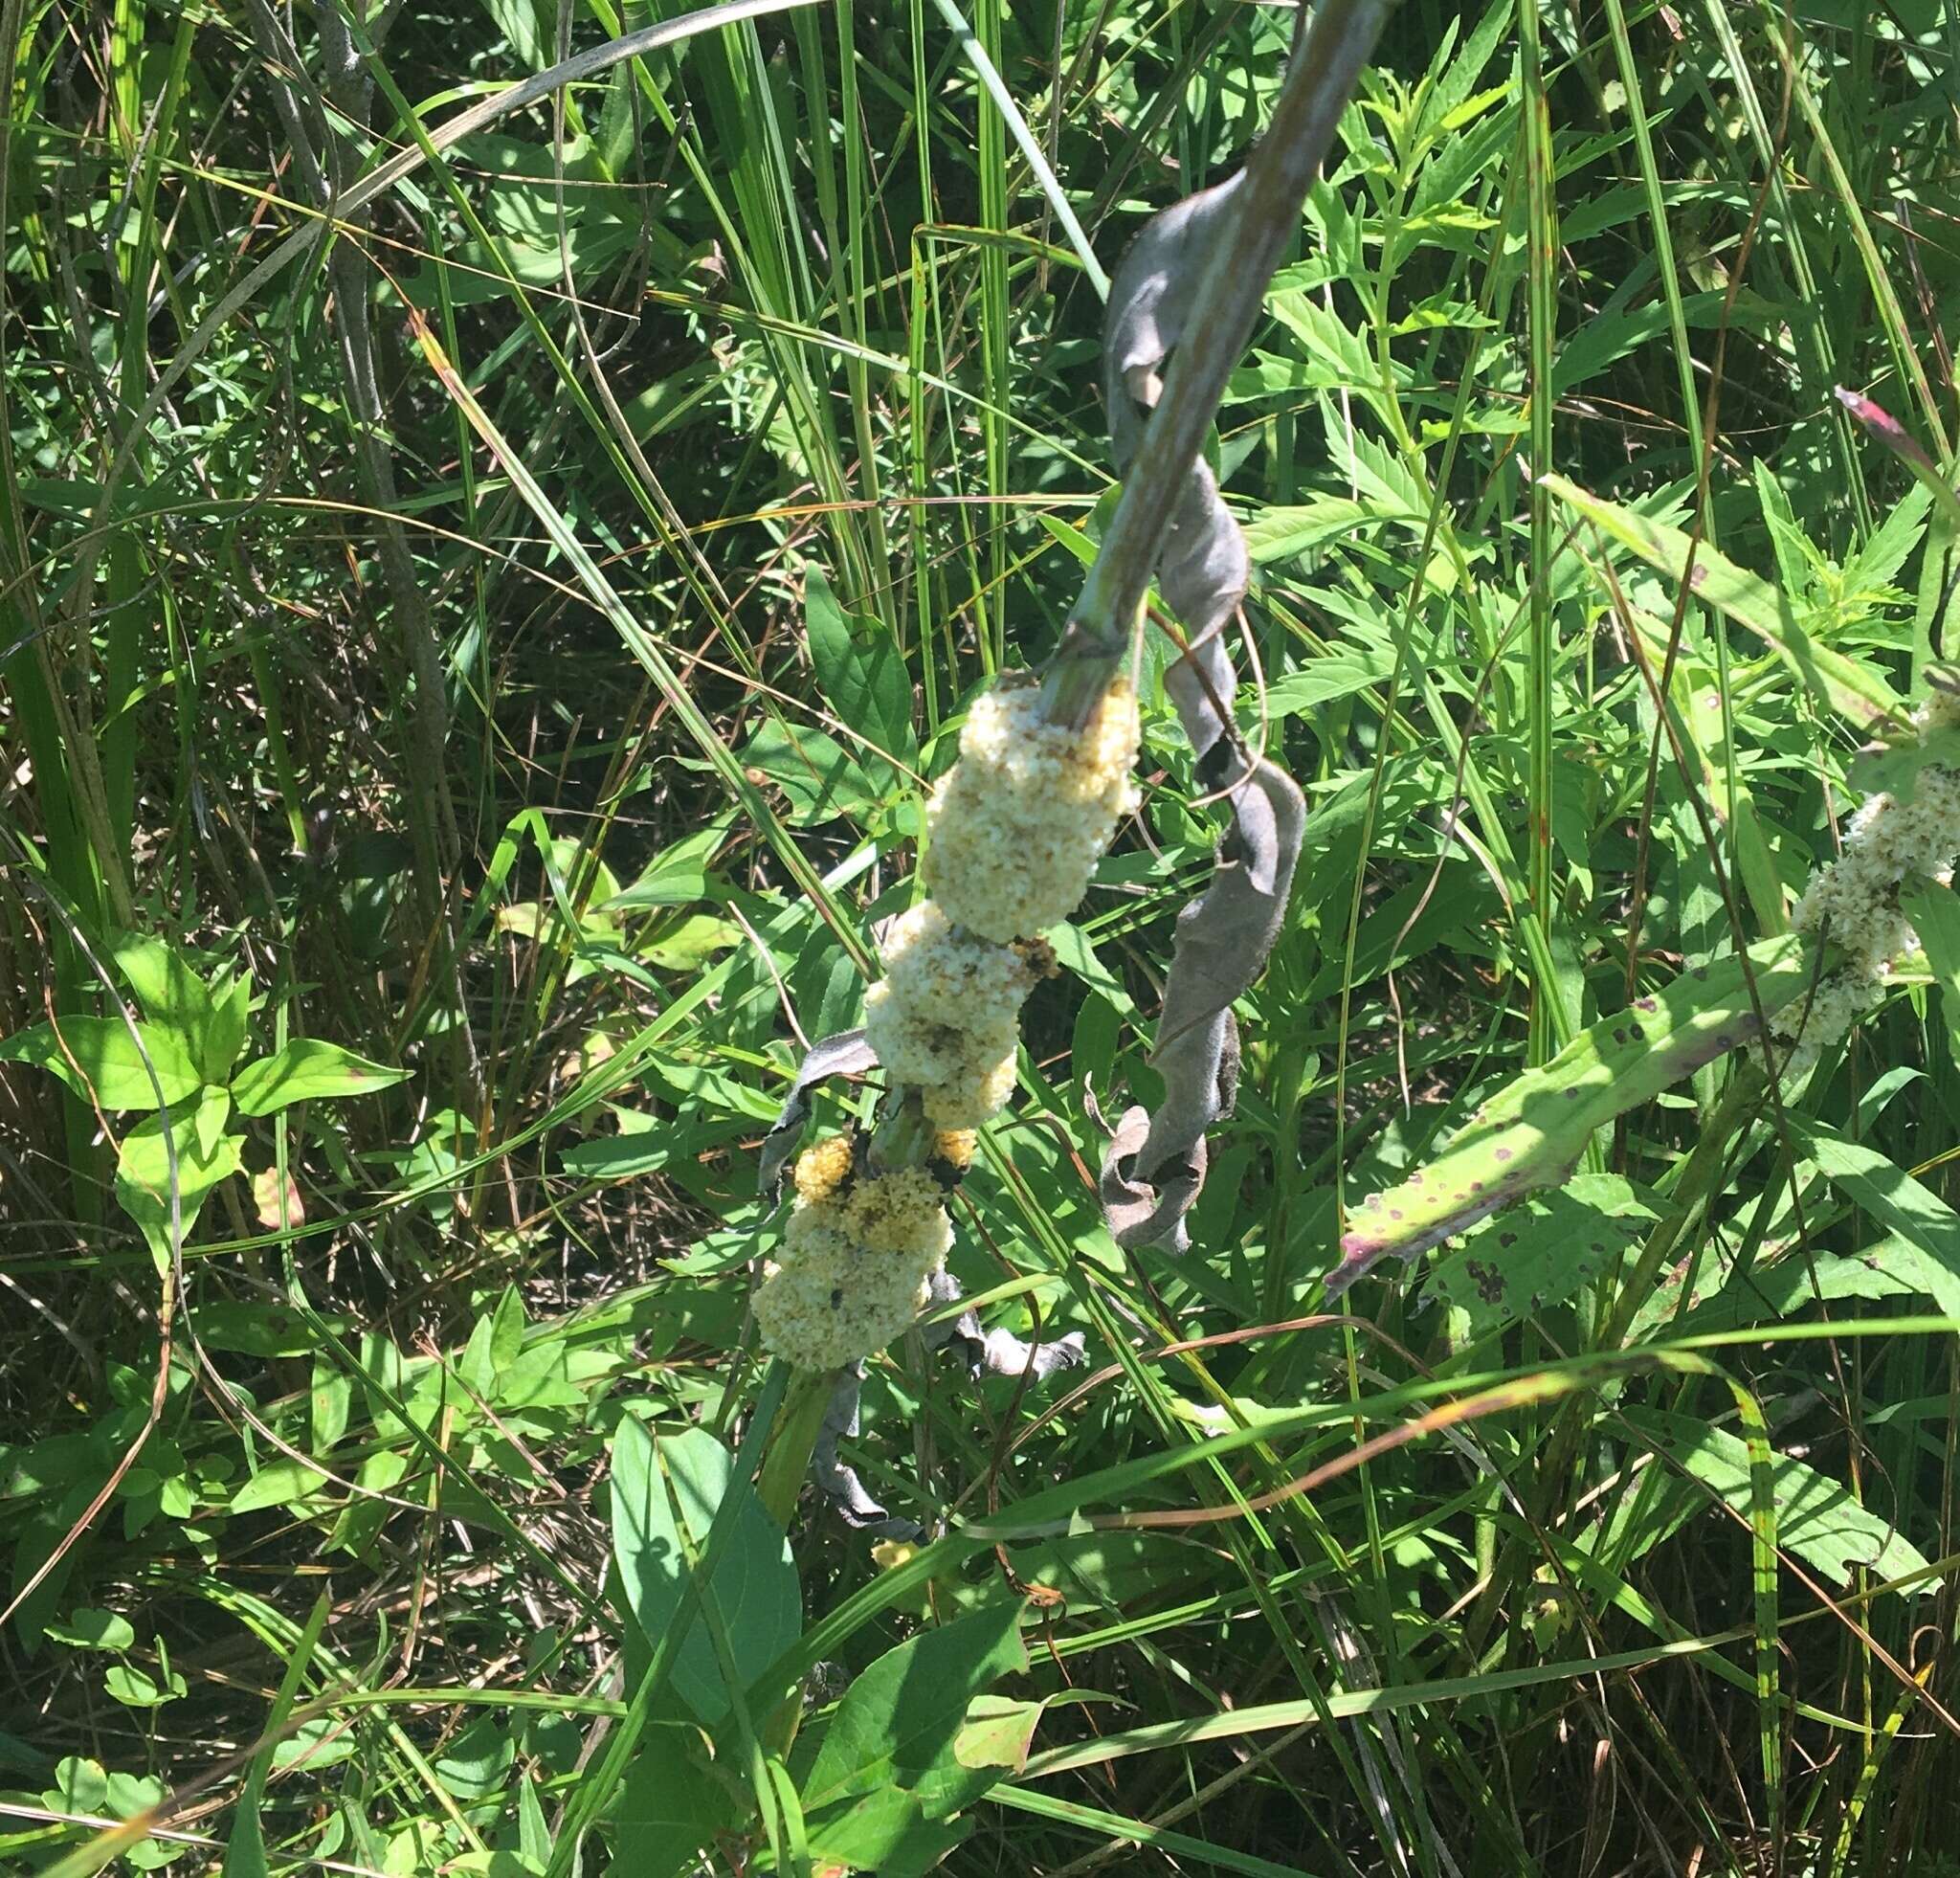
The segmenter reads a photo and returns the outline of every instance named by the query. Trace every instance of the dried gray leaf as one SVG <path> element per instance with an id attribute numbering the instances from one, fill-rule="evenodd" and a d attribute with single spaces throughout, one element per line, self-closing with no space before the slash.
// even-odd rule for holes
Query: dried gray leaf
<path id="1" fill-rule="evenodd" d="M 821 1494 L 847 1526 L 872 1536 L 914 1540 L 921 1536 L 924 1529 L 916 1522 L 891 1514 L 866 1490 L 855 1469 L 838 1460 L 836 1449 L 841 1437 L 858 1435 L 861 1369 L 845 1370 L 835 1386 L 812 1452 L 810 1471 Z"/>
<path id="2" fill-rule="evenodd" d="M 1152 1062 L 1167 1090 L 1156 1115 L 1133 1107 L 1121 1118 L 1105 1154 L 1100 1187 L 1109 1229 L 1125 1248 L 1156 1243 L 1179 1254 L 1189 1246 L 1185 1217 L 1204 1182 L 1207 1129 L 1232 1112 L 1237 1082 L 1237 1037 L 1231 1006 L 1256 980 L 1281 929 L 1304 828 L 1304 796 L 1283 771 L 1244 746 L 1232 712 L 1237 678 L 1222 637 L 1249 584 L 1249 561 L 1242 533 L 1224 503 L 1208 464 L 1194 463 L 1157 561 L 1158 591 L 1188 630 L 1188 650 L 1166 671 L 1165 685 L 1195 752 L 1200 782 L 1226 797 L 1233 815 L 1209 889 L 1180 915 Z M 1104 388 L 1118 469 L 1127 468 L 1162 386 L 1164 364 L 1180 340 L 1200 281 L 1234 212 L 1237 176 L 1161 212 L 1143 230 L 1118 270 L 1105 321 Z"/>
<path id="3" fill-rule="evenodd" d="M 876 1066 L 876 1060 L 861 1029 L 835 1034 L 821 1040 L 808 1051 L 780 1110 L 762 1145 L 758 1181 L 763 1192 L 769 1192 L 779 1182 L 810 1110 L 809 1092 L 815 1084 L 834 1076 L 858 1074 Z"/>

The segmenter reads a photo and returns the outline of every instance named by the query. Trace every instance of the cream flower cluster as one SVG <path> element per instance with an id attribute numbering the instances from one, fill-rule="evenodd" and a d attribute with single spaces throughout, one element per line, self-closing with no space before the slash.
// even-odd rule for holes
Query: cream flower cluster
<path id="1" fill-rule="evenodd" d="M 894 1083 L 920 1088 L 927 1118 L 945 1129 L 973 1128 L 999 1110 L 1013 1093 L 1020 1007 L 1035 978 L 1024 953 L 1010 946 L 993 945 L 954 928 L 938 903 L 926 900 L 892 924 L 880 949 L 887 976 L 866 994 L 866 1040 Z"/>
<path id="2" fill-rule="evenodd" d="M 1912 800 L 1904 803 L 1882 792 L 1867 800 L 1850 822 L 1838 859 L 1814 875 L 1792 918 L 1794 930 L 1817 935 L 1844 955 L 1844 964 L 1772 1017 L 1771 1030 L 1793 1044 L 1785 1074 L 1804 1071 L 1877 1002 L 1897 959 L 1919 949 L 1919 938 L 1899 906 L 1901 884 L 1918 877 L 1949 884 L 1960 847 L 1960 771 L 1927 762 L 1916 771 Z M 1960 700 L 1939 691 L 1916 717 L 1923 733 L 1960 727 Z"/>
<path id="3" fill-rule="evenodd" d="M 950 922 L 998 945 L 1034 937 L 1074 912 L 1119 821 L 1136 802 L 1130 776 L 1138 753 L 1140 730 L 1136 696 L 1126 681 L 1108 687 L 1080 731 L 1050 723 L 1042 716 L 1040 688 L 1031 682 L 1001 682 L 974 703 L 962 731 L 960 760 L 938 786 L 928 810 L 929 843 L 925 859 L 925 883 Z"/>
<path id="4" fill-rule="evenodd" d="M 933 896 L 893 923 L 880 944 L 886 977 L 866 995 L 866 1040 L 894 1084 L 919 1089 L 925 1115 L 941 1130 L 971 1129 L 999 1112 L 1013 1092 L 1020 1006 L 1043 968 L 1036 934 L 1073 913 L 1120 818 L 1135 802 L 1129 777 L 1138 749 L 1139 724 L 1134 690 L 1124 681 L 1108 687 L 1080 732 L 1051 724 L 1042 716 L 1039 687 L 1024 679 L 1004 681 L 973 704 L 962 732 L 960 760 L 939 786 L 929 807 L 925 878 Z"/>
<path id="5" fill-rule="evenodd" d="M 952 1240 L 940 1182 L 923 1168 L 853 1175 L 849 1137 L 840 1135 L 820 1143 L 800 1157 L 794 1173 L 798 1198 L 788 1222 L 777 1261 L 768 1263 L 755 1298 L 755 1312 L 768 1349 L 799 1367 L 822 1371 L 844 1367 L 888 1345 L 912 1325 L 928 1300 L 928 1280 L 942 1265 Z"/>

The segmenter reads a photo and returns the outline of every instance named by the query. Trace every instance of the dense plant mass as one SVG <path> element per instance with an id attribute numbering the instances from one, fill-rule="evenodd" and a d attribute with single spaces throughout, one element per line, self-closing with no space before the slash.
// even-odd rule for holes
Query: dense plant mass
<path id="1" fill-rule="evenodd" d="M 1241 166 L 1285 81 L 1294 9 L 748 0 L 717 11 L 513 0 L 114 5 L 7 11 L 0 596 L 0 1870 L 445 1873 L 1040 1872 L 1951 1874 L 1960 1870 L 1957 1607 L 1960 720 L 1954 704 L 1956 14 L 1943 0 L 1400 5 L 1351 98 L 1205 453 L 1250 551 L 1235 721 L 1305 790 L 1304 843 L 1270 959 L 1194 1096 L 1159 1024 L 1180 916 L 1233 853 L 1218 768 L 1178 718 L 1180 630 L 1162 606 L 1086 723 L 1044 716 L 1037 685 L 1113 513 L 1101 295 L 1147 218 Z M 1218 1113 L 1183 1254 L 1113 1239 L 1098 1187 L 1111 1124 L 1168 1103 Z M 829 1082 L 796 1081 L 809 1043 L 863 1027 Z"/>

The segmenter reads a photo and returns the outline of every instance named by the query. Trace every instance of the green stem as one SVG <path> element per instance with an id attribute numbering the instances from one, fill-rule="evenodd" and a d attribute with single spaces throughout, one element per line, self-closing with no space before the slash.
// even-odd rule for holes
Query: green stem
<path id="1" fill-rule="evenodd" d="M 1294 57 L 1265 135 L 1246 163 L 1236 212 L 1216 247 L 1184 330 L 1200 339 L 1179 347 L 1079 602 L 1073 610 L 1044 692 L 1044 708 L 1054 722 L 1081 722 L 1061 714 L 1065 699 L 1085 708 L 1102 687 L 1064 673 L 1073 660 L 1114 667 L 1127 650 L 1130 627 L 1140 615 L 1154 565 L 1227 386 L 1264 302 L 1268 282 L 1298 232 L 1303 200 L 1322 165 L 1348 100 L 1391 10 L 1391 0 L 1321 0 L 1300 56 Z"/>
<path id="2" fill-rule="evenodd" d="M 758 1494 L 771 1518 L 787 1531 L 792 1518 L 819 1430 L 836 1382 L 836 1372 L 794 1369 L 757 1482 Z"/>

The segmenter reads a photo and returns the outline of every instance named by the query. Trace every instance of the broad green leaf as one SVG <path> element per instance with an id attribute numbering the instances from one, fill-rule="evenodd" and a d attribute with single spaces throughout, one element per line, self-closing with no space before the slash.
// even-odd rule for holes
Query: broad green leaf
<path id="1" fill-rule="evenodd" d="M 0 1060 L 27 1062 L 51 1071 L 79 1096 L 108 1110 L 153 1112 L 163 1104 L 174 1107 L 197 1092 L 204 1080 L 184 1039 L 165 1026 L 140 1021 L 131 1026 L 120 1016 L 105 1017 L 76 1015 L 35 1024 L 0 1043 Z"/>
<path id="2" fill-rule="evenodd" d="M 501 1375 L 517 1359 L 523 1350 L 525 1325 L 525 1312 L 522 1295 L 514 1285 L 507 1285 L 491 1317 L 490 1355 L 494 1371 Z"/>
<path id="3" fill-rule="evenodd" d="M 792 1645 L 801 1632 L 800 1593 L 787 1540 L 746 1481 L 735 1478 L 729 1452 L 705 1430 L 691 1428 L 655 1442 L 638 1420 L 628 1419 L 614 1438 L 611 1489 L 614 1555 L 631 1612 L 656 1647 L 679 1613 L 693 1558 L 702 1557 L 717 1509 L 731 1493 L 738 1499 L 733 1530 L 675 1659 L 671 1686 L 703 1722 L 713 1724 L 727 1711 L 731 1701 L 707 1624 L 722 1626 L 736 1677 L 745 1687 Z"/>
<path id="4" fill-rule="evenodd" d="M 700 830 L 666 848 L 651 861 L 634 881 L 608 899 L 600 910 L 614 912 L 635 908 L 689 905 L 711 896 L 707 864 L 727 837 L 726 827 L 714 826 Z"/>
<path id="5" fill-rule="evenodd" d="M 1860 795 L 1887 793 L 1903 803 L 1909 803 L 1914 797 L 1919 771 L 1929 764 L 1949 769 L 1960 769 L 1960 727 L 1941 726 L 1927 728 L 1917 742 L 1895 748 L 1882 746 L 1860 752 L 1847 768 L 1847 783 Z"/>
<path id="6" fill-rule="evenodd" d="M 1654 1216 L 1622 1176 L 1603 1174 L 1577 1174 L 1562 1187 L 1545 1192 L 1480 1226 L 1462 1247 L 1436 1264 L 1429 1284 L 1466 1318 L 1466 1341 L 1474 1341 L 1560 1303 L 1612 1270 L 1653 1221 Z"/>
<path id="7" fill-rule="evenodd" d="M 317 1339 L 305 1319 L 288 1306 L 244 1300 L 213 1299 L 197 1304 L 196 1327 L 201 1340 L 211 1349 L 232 1351 L 261 1357 L 297 1357 L 313 1353 Z M 326 1313 L 324 1321 L 336 1330 L 345 1334 L 353 1329 L 352 1319 L 344 1313 Z"/>
<path id="8" fill-rule="evenodd" d="M 659 969 L 672 972 L 693 972 L 714 953 L 741 946 L 746 936 L 735 923 L 704 914 L 695 914 L 665 924 L 636 944 L 635 955 Z"/>
<path id="9" fill-rule="evenodd" d="M 971 1821 L 939 1822 L 927 1818 L 917 1796 L 902 1788 L 884 1788 L 872 1793 L 830 1818 L 811 1824 L 810 1848 L 819 1869 L 834 1871 L 841 1867 L 884 1878 L 909 1878 L 938 1866 L 971 1831 Z"/>
<path id="10" fill-rule="evenodd" d="M 1934 1194 L 1882 1154 L 1862 1145 L 1847 1142 L 1793 1115 L 1787 1119 L 1808 1153 L 1834 1187 L 1904 1241 L 1890 1253 L 1891 1267 L 1930 1295 L 1943 1312 L 1960 1317 L 1960 1218 Z"/>
<path id="11" fill-rule="evenodd" d="M 899 648 L 880 620 L 845 612 L 822 571 L 813 565 L 805 574 L 806 629 L 818 689 L 840 722 L 874 748 L 859 751 L 859 759 L 874 775 L 887 769 L 883 758 L 916 770 L 918 751 L 912 721 L 912 684 Z"/>
<path id="12" fill-rule="evenodd" d="M 331 1099 L 373 1092 L 406 1081 L 411 1072 L 373 1063 L 336 1044 L 314 1039 L 296 1039 L 272 1057 L 258 1059 L 241 1069 L 231 1086 L 241 1114 L 256 1116 L 269 1115 L 300 1101 Z"/>
<path id="13" fill-rule="evenodd" d="M 1035 1734 L 1045 1710 L 1045 1703 L 985 1694 L 975 1697 L 954 1740 L 954 1755 L 961 1765 L 970 1768 L 998 1768 L 1011 1774 L 1023 1770 Z"/>
<path id="14" fill-rule="evenodd" d="M 695 1869 L 698 1850 L 720 1833 L 737 1831 L 746 1822 L 743 1811 L 708 1758 L 699 1731 L 690 1725 L 655 1722 L 644 1729 L 639 1751 L 628 1768 L 612 1817 L 616 1835 L 620 1867 L 640 1878 L 667 1878 Z"/>
<path id="15" fill-rule="evenodd" d="M 281 1457 L 267 1464 L 249 1477 L 234 1494 L 228 1510 L 235 1514 L 283 1507 L 325 1488 L 326 1483 L 321 1470 L 297 1461 Z"/>
<path id="16" fill-rule="evenodd" d="M 138 1666 L 120 1663 L 104 1672 L 103 1687 L 112 1698 L 127 1707 L 143 1709 L 158 1708 L 186 1694 L 188 1685 L 181 1673 L 172 1670 L 161 1681 Z"/>
<path id="17" fill-rule="evenodd" d="M 744 768 L 758 772 L 780 789 L 791 806 L 787 819 L 795 824 L 820 823 L 842 817 L 861 817 L 880 807 L 889 792 L 880 788 L 851 754 L 827 733 L 805 725 L 792 727 L 772 721 L 761 726 L 739 755 Z"/>
<path id="18" fill-rule="evenodd" d="M 141 1229 L 162 1270 L 172 1252 L 172 1181 L 174 1174 L 177 1223 L 187 1241 L 207 1196 L 225 1178 L 239 1171 L 242 1135 L 223 1132 L 222 1117 L 214 1124 L 207 1118 L 214 1112 L 229 1113 L 230 1098 L 223 1089 L 205 1088 L 200 1103 L 172 1110 L 167 1146 L 161 1115 L 147 1117 L 125 1132 L 119 1150 L 116 1178 L 118 1199 Z"/>
<path id="19" fill-rule="evenodd" d="M 1773 1456 L 1771 1470 L 1779 1547 L 1839 1586 L 1849 1581 L 1853 1568 L 1865 1567 L 1882 1579 L 1903 1576 L 1926 1567 L 1925 1556 L 1878 1514 L 1860 1505 L 1842 1484 L 1789 1456 Z M 1624 1418 L 1659 1449 L 1747 1520 L 1752 1509 L 1748 1446 L 1742 1438 L 1692 1418 L 1655 1410 L 1626 1409 Z"/>
<path id="20" fill-rule="evenodd" d="M 226 974 L 208 987 L 181 948 L 160 938 L 131 934 L 123 936 L 113 949 L 116 961 L 148 1020 L 182 1040 L 207 1082 L 224 1084 L 243 1040 L 243 1007 L 250 994 L 243 980 Z"/>
<path id="21" fill-rule="evenodd" d="M 491 1714 L 479 1714 L 458 1733 L 431 1764 L 443 1788 L 457 1800 L 479 1802 L 502 1792 L 507 1772 L 515 1760 L 516 1745 L 507 1730 Z"/>
<path id="22" fill-rule="evenodd" d="M 944 1818 L 972 1792 L 976 1770 L 961 1767 L 951 1749 L 971 1701 L 1002 1676 L 1025 1669 L 1027 1661 L 1019 1632 L 1021 1605 L 1003 1601 L 911 1639 L 880 1657 L 852 1684 L 833 1719 L 802 1790 L 806 1815 L 856 1796 L 899 1786 L 917 1792 L 927 1818 Z"/>
<path id="23" fill-rule="evenodd" d="M 48 1622 L 43 1633 L 50 1639 L 75 1647 L 122 1652 L 135 1647 L 135 1632 L 126 1619 L 116 1613 L 102 1609 L 83 1607 L 72 1613 L 66 1620 Z"/>
<path id="24" fill-rule="evenodd" d="M 565 1172 L 577 1177 L 611 1180 L 637 1177 L 661 1170 L 679 1158 L 682 1159 L 721 1145 L 742 1129 L 727 1120 L 688 1125 L 641 1116 L 652 1125 L 644 1129 L 624 1129 L 617 1135 L 599 1136 L 565 1150 L 561 1163 Z"/>

